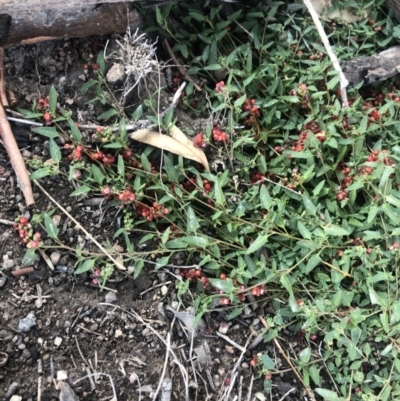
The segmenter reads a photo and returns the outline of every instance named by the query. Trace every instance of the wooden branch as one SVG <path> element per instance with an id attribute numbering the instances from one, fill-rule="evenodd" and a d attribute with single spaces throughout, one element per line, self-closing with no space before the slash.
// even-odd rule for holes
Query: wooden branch
<path id="1" fill-rule="evenodd" d="M 0 12 L 11 16 L 11 24 L 6 37 L 0 35 L 0 46 L 15 44 L 28 40 L 38 42 L 33 38 L 44 38 L 81 37 L 114 33 L 124 33 L 129 25 L 138 23 L 139 17 L 135 11 L 130 10 L 129 3 L 112 1 L 114 4 L 102 4 L 94 6 L 95 0 L 90 0 L 77 2 L 46 0 L 30 0 L 18 1 L 0 0 Z"/>

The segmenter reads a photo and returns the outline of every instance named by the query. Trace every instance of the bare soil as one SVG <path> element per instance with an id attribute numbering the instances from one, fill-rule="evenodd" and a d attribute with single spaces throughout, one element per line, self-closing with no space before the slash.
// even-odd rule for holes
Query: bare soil
<path id="1" fill-rule="evenodd" d="M 268 304 L 260 303 L 235 320 L 227 322 L 223 310 L 207 315 L 205 332 L 193 340 L 189 331 L 166 307 L 177 303 L 174 271 L 155 272 L 147 266 L 137 280 L 117 272 L 102 291 L 93 284 L 90 274 L 74 276 L 74 248 L 83 243 L 89 248 L 94 245 L 74 225 L 39 189 L 35 187 L 36 207 L 27 211 L 6 153 L 0 145 L 0 219 L 13 221 L 22 214 L 38 214 L 54 209 L 59 218 L 60 239 L 72 249 L 50 249 L 45 253 L 56 262 L 52 271 L 41 256 L 35 263 L 33 273 L 17 277 L 12 273 L 19 269 L 25 250 L 12 226 L 1 224 L 0 247 L 1 256 L 0 279 L 0 400 L 18 400 L 17 395 L 24 400 L 131 400 L 147 399 L 168 400 L 167 379 L 172 380 L 171 400 L 234 400 L 267 399 L 304 400 L 302 386 L 294 380 L 294 375 L 273 345 L 261 343 L 248 347 L 263 329 L 258 315 L 269 316 Z M 101 110 L 85 104 L 87 98 L 81 94 L 83 67 L 82 53 L 94 43 L 105 43 L 103 38 L 87 38 L 79 40 L 64 40 L 9 48 L 6 52 L 6 86 L 16 97 L 15 107 L 30 108 L 33 100 L 47 95 L 53 83 L 59 94 L 60 106 L 92 122 Z M 68 197 L 75 188 L 64 175 L 40 180 L 45 189 L 84 226 L 100 243 L 124 246 L 112 238 L 120 223 L 117 211 L 110 207 L 100 208 L 98 199 Z M 272 398 L 263 392 L 263 383 L 250 363 L 254 354 L 270 351 L 282 373 L 273 376 Z M 33 136 L 31 141 L 26 138 L 31 135 L 29 126 L 13 123 L 14 132 L 29 144 L 27 156 L 38 155 L 46 159 L 49 155 L 48 144 L 43 137 Z M 30 314 L 35 316 L 37 324 L 25 332 L 19 330 L 20 321 Z M 291 327 L 287 339 L 280 340 L 285 348 L 296 347 L 297 340 Z M 244 352 L 216 334 L 227 325 L 227 338 L 244 348 Z M 185 307 L 190 307 L 191 300 L 187 298 Z M 164 387 L 155 396 L 162 382 Z M 50 239 L 44 245 L 51 245 Z"/>

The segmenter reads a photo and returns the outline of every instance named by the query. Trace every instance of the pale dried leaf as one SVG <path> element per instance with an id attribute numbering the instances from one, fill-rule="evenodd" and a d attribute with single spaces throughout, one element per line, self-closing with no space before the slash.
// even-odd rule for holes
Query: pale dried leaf
<path id="1" fill-rule="evenodd" d="M 178 127 L 174 125 L 170 130 L 171 137 L 175 139 L 190 149 L 195 153 L 198 155 L 207 171 L 209 171 L 209 168 L 208 161 L 205 154 L 203 150 L 195 146 L 194 147 L 193 141 L 186 136 Z"/>
<path id="2" fill-rule="evenodd" d="M 176 139 L 158 132 L 147 130 L 149 129 L 143 129 L 135 132 L 131 134 L 131 138 L 138 141 L 170 152 L 181 156 L 185 158 L 193 160 L 200 163 L 209 171 L 208 163 L 203 152 L 204 158 L 198 155 L 200 154 L 194 150 L 193 143 L 191 147 L 182 143 Z"/>

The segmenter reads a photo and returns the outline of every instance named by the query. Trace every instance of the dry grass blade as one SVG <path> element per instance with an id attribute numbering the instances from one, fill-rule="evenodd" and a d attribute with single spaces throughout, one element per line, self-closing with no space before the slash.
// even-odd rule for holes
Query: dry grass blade
<path id="1" fill-rule="evenodd" d="M 195 161 L 203 165 L 208 172 L 209 170 L 209 166 L 204 153 L 199 149 L 194 148 L 193 144 L 189 145 L 190 140 L 182 133 L 177 135 L 180 140 L 157 132 L 146 129 L 142 129 L 131 134 L 131 138 L 138 141 L 170 152 Z M 197 151 L 197 150 L 201 151 L 202 155 Z M 182 143 L 183 140 L 186 144 Z"/>

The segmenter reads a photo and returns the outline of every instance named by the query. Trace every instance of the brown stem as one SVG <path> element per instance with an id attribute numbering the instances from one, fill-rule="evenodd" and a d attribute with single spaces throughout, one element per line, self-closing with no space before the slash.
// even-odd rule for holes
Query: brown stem
<path id="1" fill-rule="evenodd" d="M 12 271 L 11 274 L 16 277 L 18 277 L 33 273 L 35 271 L 33 267 L 26 267 L 28 268 L 23 268 Z"/>
<path id="2" fill-rule="evenodd" d="M 185 68 L 180 64 L 172 50 L 166 38 L 165 40 L 164 38 L 163 42 L 166 49 L 169 55 L 172 59 L 179 72 L 183 78 L 187 81 L 193 82 L 194 86 L 196 90 L 201 92 L 202 90 L 193 80 L 187 73 Z"/>

